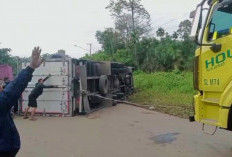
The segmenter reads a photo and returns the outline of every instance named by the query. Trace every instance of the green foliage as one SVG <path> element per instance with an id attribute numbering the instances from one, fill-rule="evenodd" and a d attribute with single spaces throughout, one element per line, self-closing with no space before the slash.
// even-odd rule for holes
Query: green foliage
<path id="1" fill-rule="evenodd" d="M 110 54 L 114 54 L 118 49 L 124 48 L 124 44 L 122 40 L 121 39 L 120 34 L 112 28 L 108 28 L 105 31 L 101 32 L 102 31 L 97 31 L 95 36 L 96 36 L 97 39 L 100 44 L 102 44 L 102 48 L 104 49 L 106 53 Z"/>
<path id="2" fill-rule="evenodd" d="M 192 102 L 193 96 L 195 92 L 192 85 L 192 72 L 181 72 L 176 70 L 172 72 L 164 72 L 150 73 L 150 74 L 143 72 L 137 70 L 134 74 L 134 80 L 136 91 L 130 98 L 130 102 L 131 101 L 144 105 L 154 105 L 155 109 L 163 112 L 187 118 L 192 112 Z"/>
<path id="3" fill-rule="evenodd" d="M 87 53 L 86 55 L 83 59 L 99 61 L 106 61 L 119 62 L 129 66 L 134 66 L 133 56 L 132 53 L 131 54 L 128 50 L 120 49 L 122 50 L 117 50 L 117 52 L 111 55 L 106 54 L 104 51 L 101 51 L 97 53 L 92 55 L 93 56 L 89 56 Z"/>
<path id="4" fill-rule="evenodd" d="M 102 52 L 104 51 L 100 51 L 96 53 L 91 55 L 91 56 L 88 54 L 84 55 L 86 56 L 82 58 L 84 59 L 98 61 L 111 61 L 112 60 L 112 56 L 107 54 L 108 53 Z"/>
<path id="5" fill-rule="evenodd" d="M 152 90 L 166 93 L 167 92 L 171 92 L 176 93 L 174 92 L 185 93 L 189 93 L 193 94 L 194 92 L 192 85 L 192 73 L 190 72 L 179 72 L 173 71 L 175 72 L 165 72 L 149 73 L 151 74 L 145 72 L 135 73 L 135 77 L 134 79 L 136 83 L 135 86 L 137 89 L 141 89 L 143 90 L 148 89 L 152 89 Z"/>
<path id="6" fill-rule="evenodd" d="M 180 21 L 179 28 L 177 31 L 178 35 L 183 39 L 185 40 L 189 38 L 189 36 L 191 29 L 191 25 L 192 25 L 190 21 L 189 20 L 185 20 L 181 22 Z"/>
<path id="7" fill-rule="evenodd" d="M 160 27 L 161 28 L 158 28 L 157 32 L 156 30 L 156 35 L 159 37 L 164 37 L 165 33 L 164 29 Z"/>
<path id="8" fill-rule="evenodd" d="M 134 57 L 134 63 L 136 66 L 138 65 L 137 46 L 138 41 L 140 40 L 142 36 L 147 36 L 150 32 L 152 30 L 151 23 L 150 15 L 149 13 L 144 7 L 141 3 L 141 0 L 110 0 L 110 2 L 106 9 L 109 9 L 110 12 L 112 17 L 114 17 L 115 21 L 115 28 L 120 34 L 121 38 L 124 42 L 125 43 L 125 47 L 132 49 Z"/>
<path id="9" fill-rule="evenodd" d="M 14 75 L 17 73 L 17 59 L 16 57 L 12 57 L 9 53 L 10 53 L 11 49 L 7 48 L 2 48 L 4 49 L 0 49 L 0 64 L 6 64 L 12 66 Z"/>
<path id="10" fill-rule="evenodd" d="M 88 59 L 92 59 L 114 61 L 121 62 L 134 67 L 150 73 L 156 71 L 167 71 L 178 70 L 182 71 L 186 70 L 191 71 L 193 68 L 193 58 L 196 45 L 190 40 L 189 36 L 191 28 L 191 23 L 188 19 L 181 22 L 180 21 L 179 28 L 171 35 L 162 28 L 158 28 L 156 32 L 158 39 L 151 37 L 147 34 L 150 30 L 150 15 L 146 10 L 141 3 L 141 0 L 110 0 L 109 5 L 105 8 L 110 10 L 111 14 L 115 19 L 115 29 L 111 28 L 108 28 L 103 31 L 96 31 L 96 37 L 99 43 L 102 44 L 102 51 L 98 54 L 94 54 L 92 57 L 86 56 Z M 141 18 L 145 20 L 143 23 L 141 20 Z M 140 28 L 144 28 L 144 31 L 140 30 Z M 142 26 L 137 23 L 141 23 L 144 25 Z M 107 55 L 101 54 L 103 53 Z"/>
<path id="11" fill-rule="evenodd" d="M 127 45 L 123 46 L 122 42 L 120 47 L 115 46 L 121 44 L 113 44 L 114 50 L 112 51 L 111 46 L 113 46 L 108 43 L 114 39 L 109 39 L 109 35 L 105 36 L 106 40 L 103 42 L 103 51 L 100 52 L 100 54 L 96 53 L 87 59 L 96 59 L 101 60 L 116 61 L 124 63 L 128 65 L 133 66 L 137 69 L 140 69 L 146 72 L 163 71 L 171 71 L 175 69 L 182 71 L 185 70 L 192 70 L 193 62 L 194 51 L 196 47 L 194 43 L 188 38 L 186 38 L 183 40 L 177 40 L 177 33 L 174 33 L 174 37 L 172 37 L 168 34 L 164 32 L 161 32 L 166 35 L 159 40 L 155 38 L 144 37 L 136 42 L 136 52 L 137 50 L 136 59 L 137 61 L 135 62 L 134 50 L 132 46 L 127 47 Z M 104 39 L 104 33 L 101 38 Z M 101 54 L 105 52 L 105 55 Z"/>

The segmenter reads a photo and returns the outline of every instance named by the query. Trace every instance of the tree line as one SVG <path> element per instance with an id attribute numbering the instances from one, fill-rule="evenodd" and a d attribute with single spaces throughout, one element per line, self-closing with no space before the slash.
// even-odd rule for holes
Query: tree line
<path id="1" fill-rule="evenodd" d="M 180 70 L 192 70 L 194 52 L 196 45 L 191 41 L 189 36 L 191 28 L 191 22 L 187 19 L 179 23 L 179 28 L 171 34 L 167 32 L 161 27 L 157 29 L 155 35 L 151 35 L 153 31 L 151 24 L 150 14 L 148 12 L 141 3 L 141 0 L 110 0 L 109 5 L 105 7 L 110 11 L 112 17 L 113 17 L 115 24 L 114 28 L 107 28 L 103 31 L 96 31 L 96 37 L 97 41 L 102 45 L 102 50 L 90 56 L 87 53 L 84 58 L 88 59 L 99 60 L 107 60 L 112 61 L 121 62 L 125 64 L 147 72 L 161 71 Z"/>
<path id="2" fill-rule="evenodd" d="M 10 55 L 10 53 L 11 49 L 7 48 L 3 48 L 1 49 L 0 50 L 0 65 L 3 64 L 11 65 L 13 69 L 13 73 L 16 74 L 17 72 L 17 62 L 18 58 Z"/>

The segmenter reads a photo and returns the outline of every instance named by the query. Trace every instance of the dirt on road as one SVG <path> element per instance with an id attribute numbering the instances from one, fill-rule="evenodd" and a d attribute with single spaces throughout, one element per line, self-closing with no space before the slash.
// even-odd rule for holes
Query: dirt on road
<path id="1" fill-rule="evenodd" d="M 232 157 L 232 133 L 224 130 L 218 130 L 214 136 L 206 135 L 201 132 L 201 124 L 195 123 L 191 123 L 187 120 L 132 106 L 121 104 L 114 107 L 109 107 L 102 109 L 87 116 L 65 117 L 38 117 L 38 121 L 23 120 L 22 117 L 16 117 L 15 121 L 21 137 L 22 147 L 17 157 L 103 157 L 198 157 Z"/>

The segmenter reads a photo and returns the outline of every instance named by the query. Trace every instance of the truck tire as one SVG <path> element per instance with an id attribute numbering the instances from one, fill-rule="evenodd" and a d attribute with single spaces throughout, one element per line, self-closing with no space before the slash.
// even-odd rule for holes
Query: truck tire
<path id="1" fill-rule="evenodd" d="M 99 88 L 100 94 L 105 95 L 108 93 L 109 85 L 109 81 L 107 76 L 105 75 L 101 75 L 99 81 Z"/>

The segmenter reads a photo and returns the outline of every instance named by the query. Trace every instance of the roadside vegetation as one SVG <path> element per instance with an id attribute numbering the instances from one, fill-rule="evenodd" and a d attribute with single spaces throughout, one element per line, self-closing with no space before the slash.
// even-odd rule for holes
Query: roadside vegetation
<path id="1" fill-rule="evenodd" d="M 164 72 L 146 73 L 139 71 L 134 73 L 135 90 L 136 88 L 135 93 L 129 97 L 129 101 L 146 106 L 151 109 L 177 116 L 188 118 L 189 115 L 193 113 L 193 98 L 194 92 L 192 78 L 192 72 L 181 72 L 177 71 L 169 72 Z"/>

